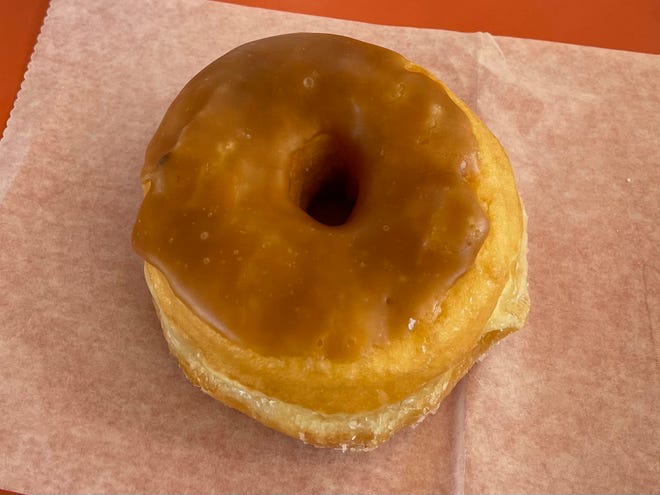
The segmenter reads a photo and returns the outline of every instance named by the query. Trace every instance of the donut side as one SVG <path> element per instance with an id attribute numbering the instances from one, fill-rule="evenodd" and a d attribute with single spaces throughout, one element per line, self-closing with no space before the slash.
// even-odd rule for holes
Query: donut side
<path id="1" fill-rule="evenodd" d="M 388 439 L 399 430 L 422 421 L 427 415 L 435 413 L 443 400 L 478 359 L 495 343 L 522 326 L 528 311 L 526 244 L 525 233 L 519 255 L 496 307 L 484 330 L 483 335 L 472 350 L 449 369 L 405 399 L 372 411 L 349 414 L 326 414 L 300 405 L 288 403 L 255 389 L 244 386 L 238 379 L 227 376 L 217 363 L 209 364 L 200 350 L 177 323 L 177 314 L 189 311 L 174 295 L 162 273 L 149 264 L 145 264 L 145 275 L 170 352 L 176 357 L 182 370 L 190 381 L 212 397 L 278 431 L 312 445 L 347 450 L 371 450 Z"/>

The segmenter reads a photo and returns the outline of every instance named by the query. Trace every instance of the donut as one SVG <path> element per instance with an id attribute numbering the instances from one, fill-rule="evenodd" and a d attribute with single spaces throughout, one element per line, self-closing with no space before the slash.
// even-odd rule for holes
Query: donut
<path id="1" fill-rule="evenodd" d="M 141 175 L 144 196 L 132 234 L 133 248 L 144 261 L 144 273 L 168 346 L 188 379 L 216 399 L 287 435 L 316 446 L 356 450 L 373 449 L 402 428 L 432 414 L 472 365 L 492 344 L 522 326 L 528 313 L 526 219 L 507 154 L 478 117 L 435 76 L 391 50 L 333 34 L 295 33 L 253 41 L 224 54 L 189 81 L 170 106 L 147 149 Z"/>

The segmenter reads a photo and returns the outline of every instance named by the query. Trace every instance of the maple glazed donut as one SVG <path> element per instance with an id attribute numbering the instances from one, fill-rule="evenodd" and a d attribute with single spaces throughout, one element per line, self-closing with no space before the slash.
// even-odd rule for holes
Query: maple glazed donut
<path id="1" fill-rule="evenodd" d="M 525 217 L 510 165 L 502 147 L 471 110 L 431 74 L 390 50 L 341 36 L 325 34 L 289 34 L 251 42 L 234 49 L 205 68 L 187 84 L 169 108 L 147 150 L 141 177 L 145 194 L 133 232 L 133 247 L 145 261 L 145 274 L 169 347 L 189 379 L 210 395 L 273 428 L 313 445 L 368 450 L 433 411 L 489 345 L 522 326 L 528 311 Z"/>

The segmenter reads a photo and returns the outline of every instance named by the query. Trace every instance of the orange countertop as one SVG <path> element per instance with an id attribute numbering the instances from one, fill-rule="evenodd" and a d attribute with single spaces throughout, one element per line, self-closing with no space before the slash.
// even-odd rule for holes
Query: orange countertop
<path id="1" fill-rule="evenodd" d="M 469 0 L 449 3 L 430 0 L 417 0 L 410 2 L 390 0 L 320 0 L 313 2 L 303 0 L 230 0 L 231 3 L 384 24 L 436 28 L 468 32 L 485 31 L 498 35 L 537 39 L 660 54 L 660 3 L 656 0 L 634 0 L 628 3 L 617 0 L 586 0 L 579 2 L 560 0 L 549 2 L 542 0 Z M 48 5 L 48 0 L 0 0 L 0 116 L 0 129 L 4 129 L 18 91 Z"/>

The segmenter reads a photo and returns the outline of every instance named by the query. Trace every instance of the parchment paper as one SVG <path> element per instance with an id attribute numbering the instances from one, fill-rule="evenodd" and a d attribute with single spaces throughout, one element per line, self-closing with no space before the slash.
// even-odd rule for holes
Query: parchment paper
<path id="1" fill-rule="evenodd" d="M 660 218 L 660 96 L 660 58 L 656 56 L 476 34 L 379 26 L 254 9 L 198 0 L 88 2 L 83 0 L 53 0 L 0 150 L 0 487 L 23 492 L 571 492 L 656 492 L 660 490 L 659 358 L 660 271 L 658 222 Z M 510 153 L 529 216 L 531 315 L 525 329 L 503 341 L 468 375 L 435 415 L 372 452 L 357 454 L 315 449 L 278 434 L 212 400 L 187 382 L 166 349 L 141 272 L 141 262 L 130 248 L 130 234 L 141 196 L 138 175 L 145 147 L 170 102 L 191 76 L 234 46 L 260 37 L 294 31 L 322 31 L 344 34 L 391 48 L 433 71 L 482 116 Z"/>

